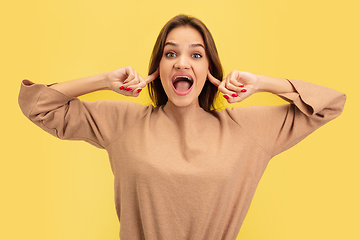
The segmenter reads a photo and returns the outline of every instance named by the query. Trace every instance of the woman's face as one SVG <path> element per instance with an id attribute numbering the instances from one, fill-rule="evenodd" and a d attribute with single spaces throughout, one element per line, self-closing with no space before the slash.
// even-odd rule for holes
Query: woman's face
<path id="1" fill-rule="evenodd" d="M 159 65 L 160 75 L 161 82 L 169 101 L 179 107 L 185 107 L 193 104 L 199 106 L 198 98 L 206 81 L 209 64 L 205 51 L 205 45 L 201 35 L 197 30 L 189 26 L 182 26 L 174 29 L 169 33 L 166 39 L 163 55 Z"/>

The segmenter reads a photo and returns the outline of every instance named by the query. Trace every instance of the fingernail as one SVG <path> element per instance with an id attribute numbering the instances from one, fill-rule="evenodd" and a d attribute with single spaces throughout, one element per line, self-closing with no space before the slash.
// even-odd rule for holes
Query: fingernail
<path id="1" fill-rule="evenodd" d="M 232 97 L 238 97 L 238 94 L 234 93 L 233 92 Z"/>
<path id="2" fill-rule="evenodd" d="M 124 90 L 125 89 L 124 86 L 119 87 L 120 90 Z"/>
<path id="3" fill-rule="evenodd" d="M 246 92 L 247 90 L 246 89 L 242 89 L 241 92 Z"/>
<path id="4" fill-rule="evenodd" d="M 137 93 L 139 93 L 143 90 L 141 88 L 137 90 Z"/>
<path id="5" fill-rule="evenodd" d="M 127 91 L 131 91 L 133 89 L 131 87 L 127 87 L 126 90 Z"/>
<path id="6" fill-rule="evenodd" d="M 228 95 L 224 95 L 222 96 L 226 99 L 229 99 L 229 96 Z"/>
<path id="7" fill-rule="evenodd" d="M 241 83 L 240 87 L 244 87 L 243 83 L 242 85 Z"/>

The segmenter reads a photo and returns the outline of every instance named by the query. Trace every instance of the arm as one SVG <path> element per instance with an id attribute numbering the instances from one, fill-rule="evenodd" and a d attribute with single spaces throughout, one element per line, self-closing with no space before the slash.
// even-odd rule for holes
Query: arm
<path id="1" fill-rule="evenodd" d="M 277 78 L 270 77 L 262 75 L 257 75 L 258 80 L 258 88 L 254 91 L 259 92 L 269 92 L 275 94 L 296 92 L 295 88 L 293 86 L 287 79 Z"/>
<path id="2" fill-rule="evenodd" d="M 98 147 L 104 148 L 124 129 L 145 114 L 148 107 L 126 101 L 98 101 L 94 102 L 80 101 L 76 96 L 95 91 L 105 89 L 114 89 L 118 92 L 130 96 L 136 96 L 140 93 L 136 90 L 142 87 L 145 81 L 131 74 L 127 75 L 127 69 L 125 68 L 106 73 L 100 74 L 94 76 L 56 84 L 49 86 L 39 84 L 35 84 L 28 80 L 23 81 L 21 87 L 18 101 L 21 109 L 25 116 L 38 126 L 49 133 L 61 139 L 78 140 L 84 140 Z M 133 89 L 127 91 L 118 89 L 122 86 L 129 87 L 133 87 Z M 146 78 L 149 82 L 157 74 L 155 73 Z M 113 79 L 112 83 L 109 79 Z"/>
<path id="3" fill-rule="evenodd" d="M 107 74 L 109 73 L 101 73 L 94 76 L 78 79 L 66 82 L 55 84 L 50 86 L 50 88 L 54 89 L 67 95 L 72 97 L 76 97 L 89 93 L 100 90 L 108 90 L 110 89 L 107 83 Z"/>
<path id="4" fill-rule="evenodd" d="M 275 78 L 262 75 L 257 75 L 247 72 L 243 72 L 234 70 L 222 81 L 216 79 L 208 72 L 208 78 L 214 85 L 218 86 L 219 91 L 223 93 L 224 98 L 226 98 L 229 103 L 240 102 L 254 93 L 263 92 L 269 92 L 274 94 L 287 93 L 295 93 L 296 91 L 292 84 L 286 79 L 279 78 Z"/>
<path id="5" fill-rule="evenodd" d="M 276 106 L 263 106 L 234 108 L 226 111 L 237 123 L 241 127 L 272 157 L 289 148 L 296 144 L 318 128 L 341 114 L 346 99 L 346 95 L 335 90 L 303 81 L 273 78 L 264 76 L 259 76 L 251 73 L 239 72 L 239 75 L 230 75 L 221 82 L 209 75 L 209 80 L 218 85 L 220 91 L 228 97 L 228 102 L 237 102 L 241 101 L 253 93 L 260 92 L 270 92 L 275 94 L 292 104 Z M 233 81 L 237 76 L 241 81 Z M 238 92 L 239 96 L 233 96 L 231 95 Z"/>
<path id="6" fill-rule="evenodd" d="M 138 96 L 140 92 L 146 85 L 157 77 L 157 71 L 152 74 L 144 79 L 131 67 L 127 67 L 118 69 L 108 73 L 107 72 L 88 77 L 78 79 L 66 82 L 56 84 L 49 86 L 52 88 L 69 96 L 74 97 L 100 90 L 112 90 L 118 93 L 128 96 Z"/>

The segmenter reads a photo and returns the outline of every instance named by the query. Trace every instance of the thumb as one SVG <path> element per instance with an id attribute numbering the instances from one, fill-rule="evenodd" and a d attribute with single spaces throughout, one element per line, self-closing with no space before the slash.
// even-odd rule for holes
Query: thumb
<path id="1" fill-rule="evenodd" d="M 209 70 L 207 75 L 209 80 L 209 81 L 217 87 L 221 84 L 221 81 L 217 79 L 211 75 L 210 71 Z"/>
<path id="2" fill-rule="evenodd" d="M 159 70 L 157 69 L 155 72 L 145 78 L 144 80 L 146 83 L 147 84 L 151 82 L 156 79 L 159 74 Z"/>

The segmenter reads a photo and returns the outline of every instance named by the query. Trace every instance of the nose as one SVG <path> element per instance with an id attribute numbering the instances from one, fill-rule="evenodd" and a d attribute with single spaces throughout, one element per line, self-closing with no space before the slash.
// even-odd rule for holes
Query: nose
<path id="1" fill-rule="evenodd" d="M 182 55 L 183 56 L 178 57 L 176 63 L 175 61 L 174 67 L 179 70 L 184 69 L 189 69 L 190 67 L 190 65 L 188 59 L 187 60 L 186 56 Z"/>

